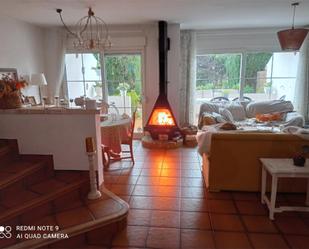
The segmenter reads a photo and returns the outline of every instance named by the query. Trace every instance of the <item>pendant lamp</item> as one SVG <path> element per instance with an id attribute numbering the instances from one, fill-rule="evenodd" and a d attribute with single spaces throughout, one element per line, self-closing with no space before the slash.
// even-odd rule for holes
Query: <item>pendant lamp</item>
<path id="1" fill-rule="evenodd" d="M 293 13 L 292 28 L 290 29 L 280 31 L 277 33 L 280 44 L 283 51 L 298 51 L 301 47 L 307 35 L 308 31 L 308 29 L 302 28 L 295 28 L 294 26 L 295 20 L 295 16 L 296 8 L 299 4 L 299 2 L 295 2 L 297 3 L 292 3 L 293 11 Z"/>

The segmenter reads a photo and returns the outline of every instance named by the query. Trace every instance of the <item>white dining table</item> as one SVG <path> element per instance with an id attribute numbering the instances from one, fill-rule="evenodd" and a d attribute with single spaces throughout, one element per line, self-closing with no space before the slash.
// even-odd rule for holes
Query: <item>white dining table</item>
<path id="1" fill-rule="evenodd" d="M 121 116 L 114 120 L 110 118 L 100 123 L 101 129 L 101 141 L 103 145 L 109 147 L 110 151 L 117 154 L 121 153 L 121 142 L 128 138 L 128 135 L 130 131 L 131 125 L 131 118 L 122 118 Z"/>

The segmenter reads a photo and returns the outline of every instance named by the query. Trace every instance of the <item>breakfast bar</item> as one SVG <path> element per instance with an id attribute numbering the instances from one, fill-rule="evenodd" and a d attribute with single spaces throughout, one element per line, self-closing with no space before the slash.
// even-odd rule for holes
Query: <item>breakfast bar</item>
<path id="1" fill-rule="evenodd" d="M 93 137 L 96 142 L 96 151 L 101 152 L 100 110 L 89 110 L 73 108 L 54 108 L 32 107 L 27 108 L 0 110 L 0 137 L 6 139 L 18 139 L 19 149 L 21 154 L 38 154 L 53 155 L 54 167 L 57 170 L 88 170 L 88 160 L 85 148 L 85 137 Z M 103 183 L 102 154 L 97 152 L 95 159 L 95 166 L 98 171 L 99 183 Z"/>

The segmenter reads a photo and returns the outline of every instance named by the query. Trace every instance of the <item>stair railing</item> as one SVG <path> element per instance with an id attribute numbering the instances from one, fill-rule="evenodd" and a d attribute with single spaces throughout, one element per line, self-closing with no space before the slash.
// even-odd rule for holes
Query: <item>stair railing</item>
<path id="1" fill-rule="evenodd" d="M 90 191 L 88 194 L 88 199 L 92 200 L 97 199 L 101 197 L 101 192 L 98 190 L 96 172 L 95 173 L 94 162 L 94 157 L 96 153 L 96 148 L 94 143 L 94 139 L 91 137 L 87 137 L 85 141 L 86 141 L 86 151 L 88 158 L 89 163 L 89 167 L 90 187 Z"/>

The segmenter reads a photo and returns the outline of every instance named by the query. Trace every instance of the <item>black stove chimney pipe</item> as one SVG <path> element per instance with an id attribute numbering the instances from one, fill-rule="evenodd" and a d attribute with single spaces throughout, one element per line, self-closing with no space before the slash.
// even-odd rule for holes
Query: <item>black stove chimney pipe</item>
<path id="1" fill-rule="evenodd" d="M 170 42 L 169 38 L 167 36 L 167 22 L 165 21 L 159 21 L 158 25 L 159 27 L 159 93 L 160 95 L 165 94 L 163 95 L 167 96 L 167 90 L 168 86 L 167 85 L 168 81 L 167 80 L 167 73 L 168 69 L 167 58 Z"/>

